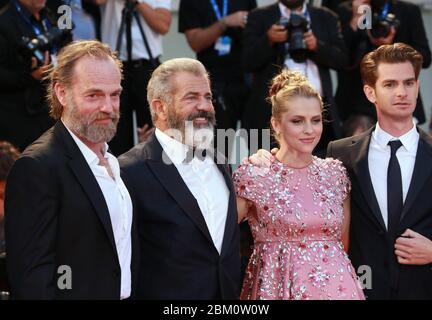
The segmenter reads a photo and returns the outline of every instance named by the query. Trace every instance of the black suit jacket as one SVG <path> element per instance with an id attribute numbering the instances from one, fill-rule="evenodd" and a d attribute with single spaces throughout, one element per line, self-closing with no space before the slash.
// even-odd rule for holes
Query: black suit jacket
<path id="1" fill-rule="evenodd" d="M 351 217 L 349 255 L 356 269 L 363 265 L 370 266 L 372 271 L 372 289 L 366 289 L 365 293 L 369 299 L 388 299 L 392 298 L 405 299 L 432 299 L 432 264 L 420 266 L 408 265 L 402 265 L 398 263 L 394 253 L 395 237 L 390 236 L 387 232 L 372 184 L 368 164 L 368 154 L 371 135 L 374 127 L 361 135 L 343 139 L 329 144 L 327 155 L 331 157 L 340 159 L 346 167 L 352 183 L 351 200 Z M 419 128 L 420 137 L 412 179 L 406 199 L 398 229 L 398 235 L 402 234 L 408 227 L 432 240 L 432 199 L 431 195 L 432 185 L 432 138 Z"/>
<path id="2" fill-rule="evenodd" d="M 359 30 L 355 33 L 349 25 L 352 15 L 352 5 L 350 1 L 340 5 L 338 11 L 341 21 L 344 38 L 350 58 L 350 66 L 347 70 L 338 72 L 338 86 L 335 98 L 342 119 L 346 120 L 349 116 L 359 114 L 367 115 L 376 120 L 376 113 L 375 106 L 368 101 L 363 91 L 363 85 L 360 73 L 360 64 L 361 60 L 365 54 L 377 48 L 371 44 L 365 30 Z M 395 35 L 394 42 L 402 42 L 411 46 L 423 55 L 423 68 L 428 68 L 431 63 L 431 53 L 420 10 L 417 5 L 403 1 L 393 0 L 390 6 L 390 12 L 394 13 L 400 23 Z M 420 124 L 425 122 L 425 114 L 420 94 L 414 114 Z"/>
<path id="3" fill-rule="evenodd" d="M 130 190 L 133 190 L 134 207 L 141 247 L 137 294 L 137 299 L 238 299 L 241 282 L 240 271 L 239 228 L 237 222 L 236 197 L 227 165 L 222 163 L 217 165 L 223 176 L 230 192 L 226 224 L 223 239 L 222 250 L 220 256 L 214 245 L 203 216 L 196 200 L 182 179 L 174 164 L 168 165 L 163 162 L 162 155 L 163 150 L 154 133 L 145 144 L 138 145 L 119 158 L 122 169 L 122 175 Z"/>
<path id="4" fill-rule="evenodd" d="M 78 147 L 60 120 L 56 125 L 25 150 L 13 167 L 8 178 L 5 203 L 7 266 L 12 298 L 19 299 L 120 299 L 120 269 L 109 212 L 102 192 L 95 177 Z M 59 290 L 57 284 L 59 277 L 58 268 L 63 265 L 70 266 L 72 273 L 72 289 Z M 135 237 L 132 239 L 132 262 L 136 261 L 135 256 Z M 134 283 L 135 265 L 132 264 L 132 283 Z"/>
<path id="5" fill-rule="evenodd" d="M 281 16 L 279 6 L 275 4 L 255 9 L 249 13 L 247 26 L 244 31 L 243 54 L 243 60 L 245 71 L 254 73 L 254 78 L 250 97 L 243 118 L 242 126 L 248 129 L 264 129 L 270 127 L 271 105 L 264 100 L 268 95 L 268 89 L 272 78 L 280 71 L 284 64 L 285 55 L 282 45 L 269 46 L 267 31 L 271 26 L 279 21 Z M 333 100 L 332 85 L 329 68 L 339 69 L 345 67 L 348 62 L 344 42 L 340 31 L 338 18 L 334 13 L 326 8 L 317 8 L 308 6 L 311 22 L 311 28 L 318 41 L 318 51 L 308 53 L 308 58 L 315 62 L 318 66 L 324 97 L 329 105 L 329 114 L 333 122 L 333 127 L 337 136 L 341 133 Z"/>

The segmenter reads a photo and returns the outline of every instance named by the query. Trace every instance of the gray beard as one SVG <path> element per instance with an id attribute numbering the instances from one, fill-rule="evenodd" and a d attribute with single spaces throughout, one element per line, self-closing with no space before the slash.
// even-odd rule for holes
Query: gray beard
<path id="1" fill-rule="evenodd" d="M 77 135 L 88 140 L 93 143 L 99 143 L 108 142 L 112 140 L 116 133 L 119 116 L 112 114 L 113 120 L 109 125 L 98 125 L 92 122 L 97 118 L 97 114 L 83 118 L 79 114 L 76 106 L 72 99 L 68 99 L 68 102 L 71 107 L 69 111 L 66 111 L 65 118 L 70 130 L 71 130 Z"/>
<path id="2" fill-rule="evenodd" d="M 214 116 L 208 119 L 208 123 L 204 125 L 198 126 L 193 125 L 193 137 L 188 137 L 186 130 L 186 121 L 193 121 L 193 117 L 189 119 L 185 119 L 180 117 L 172 110 L 170 110 L 167 119 L 167 123 L 169 128 L 178 130 L 182 136 L 182 143 L 191 147 L 196 147 L 204 149 L 210 148 L 213 144 L 214 130 L 216 122 Z M 188 129 L 192 129 L 189 126 Z"/>

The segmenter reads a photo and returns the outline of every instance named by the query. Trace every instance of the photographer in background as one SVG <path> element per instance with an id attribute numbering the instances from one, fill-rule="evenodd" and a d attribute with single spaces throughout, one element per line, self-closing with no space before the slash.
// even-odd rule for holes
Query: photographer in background
<path id="1" fill-rule="evenodd" d="M 196 53 L 198 60 L 202 62 L 211 75 L 212 92 L 215 97 L 215 104 L 217 128 L 227 129 L 231 128 L 236 129 L 237 123 L 241 118 L 249 92 L 242 66 L 242 37 L 249 11 L 256 8 L 256 0 L 239 0 L 235 1 L 221 0 L 181 0 L 179 11 L 179 32 L 184 33 L 189 45 Z M 228 152 L 224 153 L 228 156 Z"/>
<path id="2" fill-rule="evenodd" d="M 263 129 L 268 128 L 271 114 L 271 106 L 265 99 L 268 90 L 269 82 L 282 68 L 300 71 L 305 75 L 314 87 L 322 96 L 327 107 L 328 121 L 325 122 L 323 136 L 316 149 L 318 154 L 325 152 L 326 145 L 329 141 L 341 136 L 341 129 L 333 99 L 329 68 L 338 69 L 344 68 L 348 61 L 337 16 L 331 11 L 326 8 L 317 8 L 306 5 L 304 0 L 279 0 L 277 3 L 254 10 L 249 14 L 248 23 L 244 32 L 244 43 L 243 60 L 246 71 L 253 72 L 255 77 L 252 85 L 251 94 L 243 119 L 244 127 L 248 129 Z M 293 25 L 294 20 L 299 23 L 298 27 Z"/>
<path id="3" fill-rule="evenodd" d="M 109 45 L 112 50 L 116 50 L 117 40 L 121 24 L 122 10 L 128 2 L 133 5 L 143 29 L 145 37 L 149 45 L 150 53 L 146 48 L 136 19 L 132 16 L 131 29 L 131 45 L 132 61 L 128 61 L 127 40 L 127 25 L 124 25 L 119 56 L 123 63 L 124 68 L 122 85 L 123 89 L 121 96 L 121 116 L 116 135 L 110 143 L 110 148 L 115 155 L 120 155 L 134 146 L 133 111 L 136 111 L 137 122 L 140 138 L 144 140 L 152 133 L 152 122 L 147 97 L 147 84 L 153 70 L 160 64 L 159 57 L 163 54 L 162 37 L 169 32 L 172 18 L 171 11 L 171 0 L 94 0 L 101 7 L 101 40 Z"/>
<path id="4" fill-rule="evenodd" d="M 368 101 L 363 91 L 363 86 L 360 73 L 360 62 L 365 54 L 382 45 L 400 42 L 410 45 L 423 55 L 423 68 L 427 68 L 431 63 L 431 53 L 428 43 L 420 9 L 417 5 L 403 1 L 395 0 L 352 0 L 339 5 L 337 12 L 340 16 L 344 38 L 350 59 L 350 65 L 348 69 L 338 72 L 338 86 L 335 98 L 342 119 L 345 123 L 349 123 L 352 128 L 346 132 L 346 136 L 359 132 L 358 128 L 362 127 L 361 123 L 367 122 L 372 124 L 376 122 L 376 110 L 373 104 Z M 369 5 L 373 15 L 371 29 L 358 27 L 366 24 L 362 20 L 362 13 L 358 12 L 361 5 Z M 419 94 L 414 115 L 415 120 L 420 124 L 425 123 L 425 115 L 423 105 Z"/>
<path id="5" fill-rule="evenodd" d="M 70 41 L 70 33 L 56 32 L 57 35 L 48 46 L 39 51 L 42 61 L 38 61 L 29 49 L 25 48 L 23 37 L 32 39 L 52 31 L 58 31 L 56 18 L 45 6 L 45 0 L 11 0 L 9 4 L 0 11 L 0 140 L 7 140 L 22 150 L 36 139 L 52 125 L 45 99 L 45 90 L 42 77 L 49 67 L 56 53 L 66 42 Z"/>

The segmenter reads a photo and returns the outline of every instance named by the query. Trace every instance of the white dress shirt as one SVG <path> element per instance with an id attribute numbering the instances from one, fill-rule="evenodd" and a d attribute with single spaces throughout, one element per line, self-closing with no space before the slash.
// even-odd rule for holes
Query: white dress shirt
<path id="1" fill-rule="evenodd" d="M 203 160 L 194 157 L 190 162 L 184 163 L 189 147 L 172 138 L 157 128 L 155 134 L 165 153 L 176 167 L 184 182 L 196 200 L 207 225 L 210 234 L 214 244 L 220 254 L 222 245 L 226 222 L 229 198 L 229 190 L 222 174 L 211 157 L 207 157 Z"/>
<path id="2" fill-rule="evenodd" d="M 102 41 L 108 44 L 114 51 L 116 48 L 118 32 L 120 28 L 122 13 L 126 0 L 107 0 L 106 4 L 100 6 L 101 16 L 101 35 Z M 149 59 L 149 56 L 144 44 L 139 28 L 135 18 L 133 18 L 131 26 L 132 44 L 132 60 L 143 59 Z M 152 30 L 146 22 L 141 14 L 137 11 L 138 15 L 151 51 L 153 58 L 159 57 L 162 53 L 162 35 Z M 153 8 L 162 8 L 171 10 L 171 0 L 144 0 L 144 2 Z M 124 28 L 120 53 L 120 60 L 127 61 L 126 40 L 126 28 Z"/>
<path id="3" fill-rule="evenodd" d="M 322 86 L 318 67 L 312 60 L 308 59 L 304 62 L 300 63 L 296 62 L 287 55 L 284 63 L 286 68 L 289 70 L 301 72 L 308 80 L 313 88 L 319 92 L 322 97 L 323 94 Z M 290 19 L 291 10 L 286 7 L 279 1 L 279 6 L 282 18 L 283 17 Z M 304 4 L 302 10 L 301 14 L 306 15 L 306 16 L 310 23 L 310 18 L 306 14 L 307 10 L 306 4 Z"/>
<path id="4" fill-rule="evenodd" d="M 370 142 L 368 160 L 369 170 L 374 191 L 377 198 L 381 213 L 386 227 L 388 227 L 387 191 L 387 172 L 390 159 L 390 147 L 387 143 L 392 140 L 401 140 L 402 146 L 397 150 L 396 155 L 401 169 L 403 200 L 405 202 L 411 181 L 414 168 L 419 139 L 419 134 L 414 123 L 412 129 L 405 134 L 399 137 L 393 137 L 382 129 L 377 123 Z"/>
<path id="5" fill-rule="evenodd" d="M 131 238 L 132 216 L 132 202 L 129 193 L 120 176 L 120 170 L 118 160 L 114 156 L 107 152 L 108 147 L 105 143 L 104 152 L 104 157 L 108 162 L 114 176 L 114 180 L 109 174 L 106 168 L 99 164 L 99 157 L 88 147 L 65 125 L 84 157 L 96 179 L 105 199 L 110 216 L 121 272 L 121 287 L 120 298 L 124 299 L 129 297 L 131 293 L 131 265 L 132 243 Z"/>

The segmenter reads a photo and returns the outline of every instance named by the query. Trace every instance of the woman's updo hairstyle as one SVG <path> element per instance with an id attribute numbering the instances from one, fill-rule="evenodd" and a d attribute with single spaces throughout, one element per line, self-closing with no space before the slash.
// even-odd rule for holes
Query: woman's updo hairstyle
<path id="1" fill-rule="evenodd" d="M 286 112 L 289 107 L 289 99 L 300 97 L 305 98 L 314 98 L 318 100 L 322 111 L 324 110 L 322 99 L 318 91 L 313 88 L 307 79 L 302 73 L 295 71 L 282 70 L 280 73 L 273 78 L 269 90 L 268 101 L 272 106 L 272 115 L 275 120 L 281 122 L 283 113 Z M 276 133 L 273 134 L 275 138 L 280 144 L 280 139 Z"/>
<path id="2" fill-rule="evenodd" d="M 301 73 L 297 71 L 292 71 L 284 70 L 273 78 L 269 91 L 268 101 L 272 104 L 272 115 L 276 120 L 281 121 L 282 114 L 287 111 L 287 100 L 298 97 L 309 98 L 316 98 L 319 102 L 321 106 L 321 110 L 323 110 L 323 103 L 320 94 L 311 85 L 305 76 Z"/>

